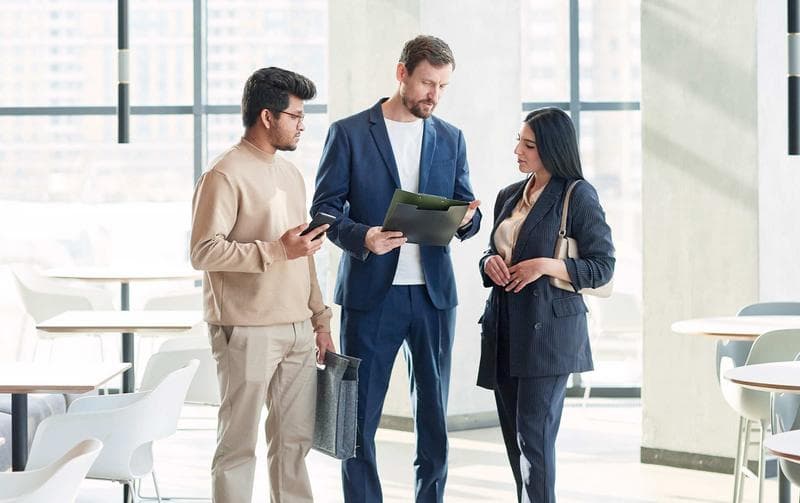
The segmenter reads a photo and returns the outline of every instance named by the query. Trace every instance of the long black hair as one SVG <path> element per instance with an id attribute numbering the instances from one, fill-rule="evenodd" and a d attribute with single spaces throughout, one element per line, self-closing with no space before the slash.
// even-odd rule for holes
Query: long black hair
<path id="1" fill-rule="evenodd" d="M 535 110 L 528 114 L 524 121 L 530 128 L 534 134 L 539 156 L 545 168 L 554 177 L 570 179 L 583 179 L 581 163 L 575 130 L 572 122 L 567 113 L 560 109 L 552 107 L 548 107 Z"/>

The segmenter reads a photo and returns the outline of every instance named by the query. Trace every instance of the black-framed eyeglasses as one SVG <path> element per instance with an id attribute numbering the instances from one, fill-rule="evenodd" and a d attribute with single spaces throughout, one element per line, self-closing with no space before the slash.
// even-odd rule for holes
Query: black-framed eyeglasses
<path id="1" fill-rule="evenodd" d="M 296 114 L 284 111 L 280 111 L 279 113 L 287 115 L 294 119 L 299 123 L 297 124 L 303 123 L 305 118 L 305 114 L 301 113 L 302 114 Z"/>

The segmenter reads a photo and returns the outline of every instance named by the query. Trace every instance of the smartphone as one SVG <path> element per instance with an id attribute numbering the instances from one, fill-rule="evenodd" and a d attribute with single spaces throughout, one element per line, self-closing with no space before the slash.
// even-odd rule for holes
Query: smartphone
<path id="1" fill-rule="evenodd" d="M 336 219 L 335 217 L 329 214 L 322 212 L 318 212 L 320 213 L 315 214 L 308 226 L 304 231 L 300 233 L 300 236 L 303 236 L 309 233 L 316 228 L 322 225 L 327 224 L 332 224 Z M 315 240 L 321 238 L 322 234 L 320 234 L 314 238 Z"/>

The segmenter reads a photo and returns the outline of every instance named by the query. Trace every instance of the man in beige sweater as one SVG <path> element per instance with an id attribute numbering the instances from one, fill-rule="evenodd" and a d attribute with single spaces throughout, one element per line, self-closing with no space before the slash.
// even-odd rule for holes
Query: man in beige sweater
<path id="1" fill-rule="evenodd" d="M 244 138 L 213 161 L 210 168 L 198 181 L 194 197 L 190 256 L 194 268 L 204 271 L 204 319 L 208 324 L 213 353 L 216 360 L 222 401 L 219 412 L 217 449 L 212 463 L 213 498 L 216 503 L 240 503 L 251 502 L 259 419 L 265 400 L 268 411 L 266 426 L 268 450 L 267 455 L 272 502 L 313 502 L 305 460 L 313 438 L 316 390 L 315 348 L 321 362 L 326 350 L 334 350 L 330 334 L 330 310 L 324 305 L 316 276 L 313 255 L 322 245 L 327 224 L 305 234 L 306 196 L 302 175 L 292 164 L 275 153 L 279 150 L 295 150 L 303 129 L 303 102 L 316 95 L 315 85 L 304 76 L 271 66 L 254 72 L 245 85 L 242 102 Z"/>

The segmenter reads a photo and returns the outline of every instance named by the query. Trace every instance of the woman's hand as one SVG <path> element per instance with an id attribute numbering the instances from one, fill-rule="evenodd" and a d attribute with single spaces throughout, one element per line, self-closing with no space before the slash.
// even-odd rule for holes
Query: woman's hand
<path id="1" fill-rule="evenodd" d="M 535 258 L 520 262 L 508 268 L 510 276 L 510 280 L 505 288 L 506 292 L 519 293 L 524 287 L 540 278 L 544 274 L 543 269 L 544 261 L 549 259 Z"/>
<path id="2" fill-rule="evenodd" d="M 495 284 L 502 287 L 506 285 L 510 280 L 509 270 L 502 258 L 498 255 L 492 255 L 484 261 L 483 267 L 484 271 Z"/>

